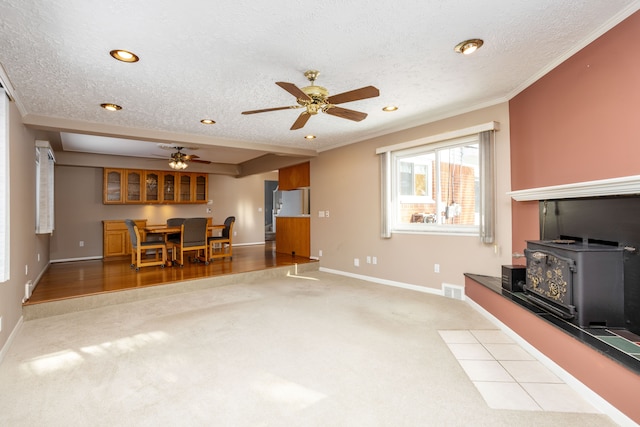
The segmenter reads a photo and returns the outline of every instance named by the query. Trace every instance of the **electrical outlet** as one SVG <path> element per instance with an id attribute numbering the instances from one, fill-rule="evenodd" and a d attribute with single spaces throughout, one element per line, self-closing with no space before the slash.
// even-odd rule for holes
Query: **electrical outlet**
<path id="1" fill-rule="evenodd" d="M 376 265 L 377 263 L 377 258 L 378 257 L 374 256 L 372 258 L 372 264 Z"/>
<path id="2" fill-rule="evenodd" d="M 330 214 L 329 216 L 329 210 L 326 210 L 325 213 L 325 217 L 329 218 Z"/>
<path id="3" fill-rule="evenodd" d="M 369 256 L 366 257 L 366 262 L 367 264 L 371 264 L 371 257 Z"/>
<path id="4" fill-rule="evenodd" d="M 322 258 L 323 253 L 322 249 L 321 251 L 320 249 L 318 253 L 320 258 L 321 256 Z"/>
<path id="5" fill-rule="evenodd" d="M 439 273 L 440 271 L 440 265 L 438 264 L 434 264 L 434 271 L 435 273 Z"/>
<path id="6" fill-rule="evenodd" d="M 358 258 L 354 258 L 354 265 L 355 267 L 359 267 L 359 260 Z"/>
<path id="7" fill-rule="evenodd" d="M 236 235 L 237 237 L 237 233 L 235 230 L 233 233 L 234 238 Z"/>
<path id="8" fill-rule="evenodd" d="M 210 213 L 208 214 L 212 213 L 212 208 L 206 208 L 206 213 Z"/>
<path id="9" fill-rule="evenodd" d="M 84 247 L 84 241 L 79 241 L 79 245 L 80 247 Z"/>
<path id="10" fill-rule="evenodd" d="M 38 252 L 37 256 L 37 260 L 39 263 L 40 259 L 40 255 Z"/>
<path id="11" fill-rule="evenodd" d="M 25 265 L 25 275 L 28 275 L 28 265 Z"/>

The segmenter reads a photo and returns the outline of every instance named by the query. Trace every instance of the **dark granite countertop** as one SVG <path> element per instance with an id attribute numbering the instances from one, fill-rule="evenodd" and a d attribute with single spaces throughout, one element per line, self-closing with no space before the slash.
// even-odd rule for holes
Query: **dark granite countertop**
<path id="1" fill-rule="evenodd" d="M 599 328 L 581 328 L 555 315 L 544 310 L 527 299 L 522 292 L 513 292 L 502 288 L 501 278 L 497 277 L 466 273 L 465 276 L 484 286 L 534 314 L 549 323 L 562 330 L 569 335 L 626 367 L 637 374 L 640 374 L 640 360 L 639 358 L 616 347 L 606 342 L 607 337 L 613 338 L 619 335 L 614 333 L 615 329 Z"/>

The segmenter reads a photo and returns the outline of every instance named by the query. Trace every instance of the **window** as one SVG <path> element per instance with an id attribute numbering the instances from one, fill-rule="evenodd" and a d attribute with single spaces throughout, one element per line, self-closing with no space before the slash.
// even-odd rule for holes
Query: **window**
<path id="1" fill-rule="evenodd" d="M 397 151 L 392 154 L 392 192 L 391 197 L 393 205 L 392 229 L 398 231 L 439 231 L 477 233 L 479 222 L 479 205 L 477 196 L 479 175 L 479 145 L 477 135 L 437 144 L 431 144 L 410 149 Z"/>
<path id="2" fill-rule="evenodd" d="M 383 225 L 383 237 L 390 237 L 392 232 L 424 232 L 479 235 L 486 244 L 493 241 L 493 131 L 497 123 L 492 123 L 447 134 L 378 149 L 376 153 L 381 154 L 382 175 Z"/>
<path id="3" fill-rule="evenodd" d="M 0 84 L 0 283 L 9 280 L 9 257 L 10 252 L 9 240 L 10 238 L 9 229 L 9 164 L 6 159 L 9 159 L 9 132 L 8 128 L 9 100 Z"/>

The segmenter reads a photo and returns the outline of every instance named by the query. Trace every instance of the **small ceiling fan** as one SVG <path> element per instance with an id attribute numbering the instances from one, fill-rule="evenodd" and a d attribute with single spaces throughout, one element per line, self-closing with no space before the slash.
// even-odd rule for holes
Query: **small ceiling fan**
<path id="1" fill-rule="evenodd" d="M 368 86 L 331 96 L 326 88 L 314 84 L 320 72 L 316 70 L 308 70 L 304 74 L 307 79 L 311 82 L 310 86 L 299 88 L 292 83 L 282 82 L 276 82 L 276 84 L 294 96 L 298 105 L 289 106 L 247 111 L 241 112 L 245 115 L 266 112 L 290 109 L 304 108 L 305 110 L 298 117 L 290 129 L 294 130 L 302 128 L 307 122 L 311 116 L 321 112 L 354 121 L 360 121 L 366 118 L 368 114 L 336 106 L 336 104 L 340 104 L 379 96 L 379 90 L 373 86 Z"/>
<path id="2" fill-rule="evenodd" d="M 202 160 L 196 155 L 191 155 L 183 153 L 182 150 L 187 149 L 194 150 L 198 148 L 192 147 L 185 147 L 169 145 L 160 145 L 160 148 L 167 150 L 176 150 L 176 152 L 170 154 L 170 159 L 169 166 L 174 169 L 185 169 L 187 166 L 187 162 L 192 162 L 196 163 L 209 164 L 213 162 L 206 160 Z"/>

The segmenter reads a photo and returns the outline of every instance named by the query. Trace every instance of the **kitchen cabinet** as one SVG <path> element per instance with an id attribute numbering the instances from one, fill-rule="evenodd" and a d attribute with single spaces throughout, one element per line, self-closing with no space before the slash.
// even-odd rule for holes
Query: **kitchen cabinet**
<path id="1" fill-rule="evenodd" d="M 179 202 L 184 203 L 191 203 L 193 195 L 192 181 L 192 174 L 188 173 L 180 173 L 178 177 L 179 181 Z"/>
<path id="2" fill-rule="evenodd" d="M 126 169 L 125 172 L 125 182 L 126 196 L 125 203 L 141 203 L 143 199 L 142 198 L 142 170 L 134 170 Z"/>
<path id="3" fill-rule="evenodd" d="M 279 187 L 278 189 L 282 191 L 291 190 L 310 186 L 310 165 L 309 161 L 304 163 L 279 169 Z"/>
<path id="4" fill-rule="evenodd" d="M 120 204 L 124 203 L 123 190 L 124 184 L 123 173 L 124 173 L 123 169 L 118 169 L 104 168 L 103 193 L 103 204 Z"/>
<path id="5" fill-rule="evenodd" d="M 276 217 L 276 252 L 290 254 L 295 253 L 296 256 L 310 257 L 310 217 Z"/>
<path id="6" fill-rule="evenodd" d="M 162 201 L 165 203 L 174 203 L 177 201 L 176 196 L 176 182 L 177 172 L 162 172 Z"/>
<path id="7" fill-rule="evenodd" d="M 161 201 L 160 184 L 161 173 L 156 171 L 144 171 L 144 191 L 143 196 L 145 203 L 158 203 Z"/>
<path id="8" fill-rule="evenodd" d="M 104 168 L 103 195 L 103 204 L 143 204 L 206 203 L 208 199 L 208 174 L 195 172 L 181 172 L 127 169 Z"/>
<path id="9" fill-rule="evenodd" d="M 103 258 L 130 255 L 131 253 L 131 245 L 128 230 L 124 220 L 103 220 Z M 139 229 L 146 227 L 146 219 L 142 220 L 134 220 Z"/>
<path id="10" fill-rule="evenodd" d="M 198 203 L 206 203 L 208 194 L 208 176 L 205 174 L 194 173 L 193 180 L 194 189 L 193 192 L 193 202 Z"/>

